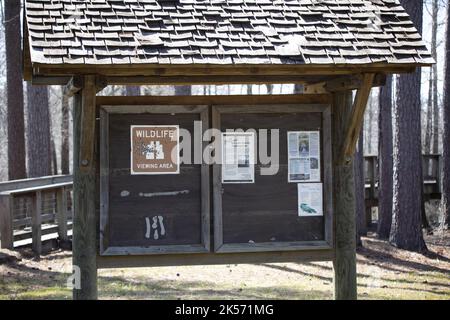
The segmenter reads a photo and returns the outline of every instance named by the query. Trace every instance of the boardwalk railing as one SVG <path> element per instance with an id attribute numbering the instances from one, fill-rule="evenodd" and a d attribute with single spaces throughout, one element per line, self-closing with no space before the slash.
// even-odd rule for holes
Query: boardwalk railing
<path id="1" fill-rule="evenodd" d="M 43 239 L 56 234 L 60 240 L 66 240 L 68 239 L 72 221 L 72 198 L 71 194 L 72 188 L 72 176 L 65 175 L 10 181 L 0 183 L 0 219 L 1 247 L 11 249 L 22 244 L 29 244 L 31 239 L 33 250 L 36 254 L 40 254 L 42 246 L 41 244 Z"/>

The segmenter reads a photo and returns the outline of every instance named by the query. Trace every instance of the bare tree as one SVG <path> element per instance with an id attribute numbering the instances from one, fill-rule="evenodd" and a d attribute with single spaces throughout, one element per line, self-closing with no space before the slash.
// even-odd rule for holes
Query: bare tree
<path id="1" fill-rule="evenodd" d="M 443 155 L 442 159 L 443 163 L 442 182 L 442 188 L 441 211 L 442 215 L 441 224 L 443 228 L 449 228 L 450 224 L 450 142 L 449 144 L 450 138 L 450 23 L 447 19 L 446 49 L 445 78 L 443 113 L 443 139 L 446 143 L 443 144 Z M 448 17 L 450 17 L 450 1 L 448 1 L 447 11 L 448 9 Z"/>
<path id="2" fill-rule="evenodd" d="M 355 206 L 357 223 L 356 224 L 356 241 L 358 246 L 362 246 L 361 237 L 367 235 L 367 224 L 365 210 L 365 192 L 364 169 L 364 154 L 363 147 L 364 145 L 363 140 L 364 138 L 363 131 L 362 129 L 359 138 L 357 150 L 355 154 L 353 163 L 354 167 L 355 191 Z"/>
<path id="3" fill-rule="evenodd" d="M 51 154 L 50 119 L 48 101 L 48 92 L 47 87 L 41 86 L 34 86 L 28 83 L 27 88 L 27 138 L 28 160 L 28 173 L 29 177 L 35 177 L 51 175 L 51 168 L 52 158 Z"/>
<path id="4" fill-rule="evenodd" d="M 61 100 L 61 174 L 66 174 L 66 175 L 70 173 L 70 164 L 69 131 L 69 98 L 63 94 L 63 88 L 61 88 L 62 99 Z"/>
<path id="5" fill-rule="evenodd" d="M 7 109 L 8 131 L 8 176 L 10 180 L 26 178 L 26 163 L 24 125 L 24 100 L 22 74 L 21 41 L 21 28 L 20 15 L 21 5 L 20 1 L 14 0 L 5 0 L 5 40 L 7 68 Z"/>
<path id="6" fill-rule="evenodd" d="M 392 76 L 388 76 L 384 87 L 380 88 L 379 101 L 379 190 L 378 196 L 379 198 L 378 215 L 377 234 L 380 239 L 388 239 L 390 234 L 392 219 L 392 209 L 393 171 L 393 163 L 392 159 L 393 149 L 392 122 Z"/>
<path id="7" fill-rule="evenodd" d="M 421 217 L 422 211 L 422 176 L 421 153 L 421 98 L 420 94 L 421 76 L 419 69 L 415 73 L 400 75 L 397 82 L 397 102 L 394 108 L 393 117 L 394 123 L 393 174 L 393 214 L 390 238 L 390 243 L 402 249 L 421 252 L 427 249 L 423 238 Z M 421 32 L 423 20 L 423 1 L 401 0 L 401 3 L 411 17 L 417 29 Z"/>
<path id="8" fill-rule="evenodd" d="M 191 95 L 191 86 L 187 85 L 188 86 L 175 86 L 175 95 L 179 96 L 180 95 Z"/>
<path id="9" fill-rule="evenodd" d="M 140 94 L 140 87 L 138 86 L 126 86 L 126 95 L 129 96 L 139 96 Z"/>
<path id="10" fill-rule="evenodd" d="M 432 65 L 432 86 L 431 90 L 432 94 L 433 130 L 433 134 L 431 150 L 432 153 L 437 154 L 439 151 L 439 115 L 438 92 L 438 71 L 437 64 Z M 438 0 L 433 0 L 432 5 L 432 35 L 431 52 L 434 59 L 437 59 L 437 41 L 438 25 L 438 21 L 439 7 Z"/>

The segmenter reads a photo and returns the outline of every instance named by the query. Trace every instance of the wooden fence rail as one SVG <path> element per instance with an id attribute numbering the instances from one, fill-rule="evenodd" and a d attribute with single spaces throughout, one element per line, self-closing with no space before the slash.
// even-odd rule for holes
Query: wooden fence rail
<path id="1" fill-rule="evenodd" d="M 72 213 L 72 198 L 71 194 L 72 186 L 72 176 L 67 175 L 65 176 L 57 176 L 11 181 L 0 183 L 0 218 L 1 248 L 13 249 L 16 245 L 24 242 L 28 243 L 31 238 L 33 251 L 37 254 L 41 254 L 43 237 L 53 234 L 57 234 L 60 240 L 67 240 L 69 235 L 68 231 L 71 229 Z"/>
<path id="2" fill-rule="evenodd" d="M 442 172 L 442 156 L 438 154 L 427 154 L 422 156 L 423 184 L 424 201 L 427 201 L 431 199 L 440 199 L 442 190 L 441 180 Z M 378 158 L 377 156 L 364 156 L 365 182 L 365 197 L 367 217 L 368 224 L 371 224 L 371 208 L 378 206 L 378 185 L 379 181 Z"/>

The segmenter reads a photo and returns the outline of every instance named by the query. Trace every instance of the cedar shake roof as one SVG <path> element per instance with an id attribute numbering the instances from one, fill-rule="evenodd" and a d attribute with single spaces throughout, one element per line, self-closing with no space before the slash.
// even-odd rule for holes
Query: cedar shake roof
<path id="1" fill-rule="evenodd" d="M 408 15 L 397 0 L 165 0 L 26 0 L 26 19 L 31 62 L 45 65 L 62 64 L 103 65 L 120 64 L 273 64 L 300 64 L 313 65 L 322 64 L 335 65 L 384 63 L 399 64 L 428 65 L 434 61 Z"/>

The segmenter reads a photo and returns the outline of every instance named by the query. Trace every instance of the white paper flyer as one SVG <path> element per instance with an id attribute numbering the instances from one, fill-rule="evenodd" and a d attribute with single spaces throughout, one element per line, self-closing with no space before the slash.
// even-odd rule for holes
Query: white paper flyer
<path id="1" fill-rule="evenodd" d="M 320 131 L 299 131 L 297 132 L 288 132 L 288 182 L 321 182 L 320 157 Z"/>
<path id="2" fill-rule="evenodd" d="M 323 216 L 323 183 L 298 183 L 298 215 L 302 217 L 311 216 Z"/>
<path id="3" fill-rule="evenodd" d="M 238 132 L 228 132 L 226 133 L 222 133 L 222 183 L 254 183 L 255 179 L 255 133 L 251 132 L 244 133 Z"/>

